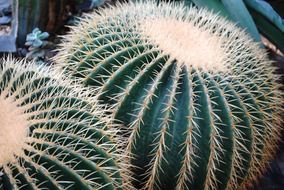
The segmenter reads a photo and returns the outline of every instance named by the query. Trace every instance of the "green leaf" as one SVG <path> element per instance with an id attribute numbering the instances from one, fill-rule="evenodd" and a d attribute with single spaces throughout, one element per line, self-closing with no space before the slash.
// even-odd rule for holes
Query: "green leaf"
<path id="1" fill-rule="evenodd" d="M 278 29 L 284 33 L 284 21 L 278 13 L 274 10 L 270 4 L 265 1 L 261 0 L 244 0 L 244 2 L 249 8 L 254 10 L 265 17 L 268 20 L 275 25 Z"/>
<path id="2" fill-rule="evenodd" d="M 246 0 L 243 2 L 245 2 L 252 16 L 257 27 L 264 36 L 277 47 L 280 51 L 284 52 L 284 22 L 282 18 L 277 14 L 269 4 L 261 0 Z"/>
<path id="3" fill-rule="evenodd" d="M 38 37 L 40 40 L 44 40 L 48 38 L 49 37 L 49 33 L 47 32 L 42 32 L 44 33 L 40 33 L 38 36 Z"/>
<path id="4" fill-rule="evenodd" d="M 215 12 L 216 13 L 220 13 L 218 14 L 225 17 L 229 20 L 236 22 L 239 26 L 243 28 L 253 37 L 255 41 L 260 41 L 261 39 L 258 31 L 254 23 L 252 18 L 242 0 L 192 0 L 196 5 L 200 7 L 204 7 Z"/>
<path id="5" fill-rule="evenodd" d="M 218 0 L 192 0 L 197 6 L 206 8 L 215 12 L 216 13 L 218 13 L 223 16 L 229 18 L 229 15 L 223 4 Z"/>
<path id="6" fill-rule="evenodd" d="M 265 16 L 250 8 L 248 8 L 256 24 L 262 35 L 263 35 L 271 42 L 282 52 L 284 52 L 284 33 L 276 26 L 265 17 Z"/>
<path id="7" fill-rule="evenodd" d="M 260 42 L 261 40 L 260 35 L 254 22 L 252 17 L 249 12 L 244 3 L 243 0 L 221 0 L 225 8 L 228 12 L 232 20 L 236 22 L 238 26 L 245 29 L 254 39 L 256 41 Z"/>
<path id="8" fill-rule="evenodd" d="M 33 42 L 33 46 L 35 47 L 39 47 L 42 46 L 43 42 L 39 39 L 35 39 Z"/>
<path id="9" fill-rule="evenodd" d="M 179 2 L 183 2 L 184 4 L 184 5 L 188 6 L 192 6 L 193 4 L 193 0 L 176 0 Z"/>

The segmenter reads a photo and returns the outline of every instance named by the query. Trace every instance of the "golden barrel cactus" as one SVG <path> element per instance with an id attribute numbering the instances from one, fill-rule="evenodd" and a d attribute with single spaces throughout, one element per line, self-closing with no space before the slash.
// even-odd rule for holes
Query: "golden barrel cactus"
<path id="1" fill-rule="evenodd" d="M 64 37 L 59 53 L 55 60 L 68 77 L 86 86 L 91 86 L 99 89 L 100 100 L 112 108 L 113 117 L 125 124 L 127 141 L 126 153 L 132 157 L 134 184 L 138 189 L 195 189 L 215 190 L 244 188 L 260 177 L 275 152 L 279 136 L 283 100 L 275 71 L 264 50 L 243 31 L 228 21 L 206 10 L 193 7 L 187 8 L 178 4 L 147 2 L 123 4 L 90 14 L 78 26 L 72 27 L 70 34 Z"/>
<path id="2" fill-rule="evenodd" d="M 51 190 L 74 189 L 82 190 L 103 189 L 113 190 L 122 189 L 127 189 L 128 185 L 126 179 L 128 178 L 124 172 L 125 165 L 119 149 L 119 141 L 116 140 L 116 131 L 111 122 L 110 118 L 103 115 L 104 110 L 103 107 L 95 105 L 96 100 L 88 98 L 84 89 L 76 85 L 70 85 L 67 81 L 60 77 L 60 73 L 49 67 L 39 67 L 34 63 L 30 63 L 24 60 L 20 61 L 10 57 L 0 60 L 0 181 L 0 190 L 24 189 L 31 190 L 47 189 Z"/>

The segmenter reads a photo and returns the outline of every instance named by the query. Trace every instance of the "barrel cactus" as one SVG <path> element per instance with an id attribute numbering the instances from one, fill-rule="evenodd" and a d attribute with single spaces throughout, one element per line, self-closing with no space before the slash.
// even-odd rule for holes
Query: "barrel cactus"
<path id="1" fill-rule="evenodd" d="M 68 77 L 86 86 L 92 86 L 99 89 L 101 94 L 99 99 L 111 107 L 113 117 L 123 123 L 127 127 L 124 135 L 128 137 L 126 153 L 132 157 L 134 184 L 139 189 L 210 189 L 214 190 L 231 189 L 243 189 L 257 181 L 267 167 L 267 163 L 275 153 L 279 137 L 281 118 L 281 106 L 283 102 L 277 75 L 264 50 L 243 31 L 230 22 L 204 9 L 188 8 L 178 4 L 162 3 L 158 5 L 150 0 L 144 3 L 126 4 L 102 10 L 98 13 L 94 13 L 83 19 L 79 25 L 72 28 L 70 34 L 64 37 L 59 53 L 55 60 Z"/>
<path id="2" fill-rule="evenodd" d="M 25 189 L 29 190 L 48 189 L 52 190 L 67 189 L 78 189 L 82 190 L 101 189 L 122 189 L 129 186 L 123 182 L 126 178 L 121 177 L 126 175 L 122 169 L 124 166 L 121 157 L 117 156 L 119 149 L 114 141 L 116 138 L 115 132 L 109 119 L 102 115 L 103 108 L 89 104 L 89 99 L 78 86 L 71 86 L 58 77 L 58 73 L 49 68 L 38 67 L 33 63 L 29 63 L 26 61 L 17 61 L 11 58 L 0 59 L 0 153 L 0 190 Z M 96 101 L 92 99 L 93 104 Z"/>

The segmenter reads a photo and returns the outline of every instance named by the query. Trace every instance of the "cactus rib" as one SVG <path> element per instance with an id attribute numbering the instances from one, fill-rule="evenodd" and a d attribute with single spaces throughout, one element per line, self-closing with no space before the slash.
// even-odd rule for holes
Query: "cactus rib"
<path id="1" fill-rule="evenodd" d="M 283 95 L 278 84 L 279 77 L 263 49 L 242 30 L 230 22 L 209 11 L 192 7 L 187 8 L 177 3 L 156 3 L 151 1 L 120 5 L 100 10 L 100 14 L 94 13 L 83 19 L 80 25 L 72 28 L 70 34 L 64 37 L 59 53 L 55 59 L 60 70 L 85 86 L 93 86 L 101 92 L 99 99 L 112 109 L 112 117 L 125 125 L 124 135 L 128 138 L 126 150 L 134 166 L 133 173 L 135 188 L 142 189 L 243 189 L 257 181 L 267 167 L 269 161 L 275 153 L 280 137 L 279 133 L 281 128 Z"/>
<path id="2" fill-rule="evenodd" d="M 70 84 L 60 73 L 49 67 L 40 67 L 25 60 L 16 60 L 10 57 L 1 59 L 0 74 L 0 148 L 1 152 L 0 159 L 0 189 L 77 189 L 127 189 L 131 187 L 127 182 L 126 171 L 124 171 L 127 163 L 123 161 L 124 157 L 120 155 L 120 142 L 117 138 L 117 131 L 111 119 L 104 115 L 104 107 L 96 104 L 97 99 L 88 97 L 86 90 L 75 84 Z"/>

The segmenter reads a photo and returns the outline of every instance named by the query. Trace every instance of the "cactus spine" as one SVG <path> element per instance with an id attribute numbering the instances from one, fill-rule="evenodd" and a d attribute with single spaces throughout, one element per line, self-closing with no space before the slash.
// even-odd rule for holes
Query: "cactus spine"
<path id="1" fill-rule="evenodd" d="M 260 177 L 275 152 L 278 140 L 281 120 L 281 106 L 283 102 L 274 70 L 264 51 L 242 31 L 231 23 L 205 10 L 199 10 L 193 7 L 187 9 L 182 6 L 166 3 L 157 4 L 149 2 L 125 5 L 103 10 L 99 14 L 93 13 L 78 26 L 74 27 L 69 35 L 64 38 L 59 54 L 55 59 L 67 75 L 87 86 L 99 88 L 102 93 L 99 99 L 113 107 L 113 116 L 128 127 L 127 138 L 128 136 L 127 153 L 133 156 L 132 164 L 136 166 L 133 170 L 134 176 L 137 180 L 134 184 L 139 189 L 209 189 L 216 190 L 245 188 Z"/>
<path id="2" fill-rule="evenodd" d="M 90 100 L 77 85 L 72 86 L 68 85 L 66 81 L 60 78 L 58 73 L 50 68 L 38 67 L 33 63 L 29 63 L 26 61 L 17 61 L 9 57 L 0 61 L 0 148 L 1 152 L 0 157 L 0 189 L 10 190 L 11 189 L 26 189 L 30 190 L 47 189 L 57 190 L 62 189 L 79 189 L 83 190 L 100 189 L 123 189 L 123 180 L 122 163 L 120 159 L 117 155 L 119 150 L 116 144 L 114 131 L 109 119 L 105 117 L 101 114 L 103 109 L 89 104 Z M 91 101 L 95 103 L 96 99 Z"/>

